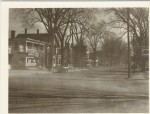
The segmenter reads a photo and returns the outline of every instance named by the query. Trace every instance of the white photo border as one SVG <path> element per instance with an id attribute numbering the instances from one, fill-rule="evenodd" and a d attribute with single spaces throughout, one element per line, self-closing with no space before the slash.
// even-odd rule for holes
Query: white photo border
<path id="1" fill-rule="evenodd" d="M 8 36 L 9 26 L 9 8 L 57 8 L 55 7 L 60 8 L 106 8 L 117 7 L 115 8 L 123 7 L 121 8 L 130 7 L 145 7 L 150 8 L 150 2 L 148 1 L 109 1 L 104 2 L 100 1 L 87 1 L 85 2 L 81 1 L 73 2 L 75 1 L 67 2 L 69 1 L 49 2 L 41 2 L 43 1 L 37 2 L 25 2 L 20 1 L 16 2 L 1 2 L 0 22 L 1 20 L 0 27 L 1 32 L 0 35 L 0 74 L 0 104 L 1 102 L 0 109 L 0 114 L 8 114 L 8 89 L 9 85 L 8 78 L 8 40 L 9 34 Z"/>

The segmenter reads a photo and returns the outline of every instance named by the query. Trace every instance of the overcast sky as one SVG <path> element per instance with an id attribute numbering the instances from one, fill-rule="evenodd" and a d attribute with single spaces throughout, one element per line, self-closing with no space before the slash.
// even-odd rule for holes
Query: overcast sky
<path id="1" fill-rule="evenodd" d="M 16 35 L 19 34 L 25 33 L 25 28 L 22 23 L 22 21 L 18 15 L 17 14 L 15 9 L 10 9 L 9 12 L 9 35 L 10 37 L 10 32 L 11 30 L 15 30 L 16 31 Z M 26 31 L 29 33 L 37 33 L 37 29 L 39 29 L 40 33 L 46 33 L 45 29 L 42 24 L 34 24 L 36 25 L 32 28 Z"/>
<path id="2" fill-rule="evenodd" d="M 9 11 L 9 38 L 10 36 L 10 32 L 11 30 L 15 30 L 16 31 L 16 35 L 19 34 L 21 34 L 25 32 L 25 28 L 22 23 L 22 21 L 19 16 L 20 15 L 17 15 L 16 9 L 11 8 Z M 107 15 L 102 11 L 100 10 L 99 12 L 95 14 L 96 16 L 98 21 L 101 20 L 105 20 L 106 22 L 110 20 L 110 19 L 114 17 L 113 16 L 112 14 L 108 15 Z M 35 26 L 26 32 L 31 33 L 37 33 L 37 29 L 39 29 L 40 33 L 46 33 L 46 31 L 43 25 L 44 24 L 35 24 Z M 120 31 L 119 29 L 111 29 L 111 31 L 113 31 L 117 33 L 117 34 L 121 32 Z"/>

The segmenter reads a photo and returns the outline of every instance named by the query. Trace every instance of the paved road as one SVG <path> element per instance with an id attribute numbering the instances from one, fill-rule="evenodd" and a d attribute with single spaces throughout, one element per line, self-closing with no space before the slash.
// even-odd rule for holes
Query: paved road
<path id="1" fill-rule="evenodd" d="M 53 113 L 57 112 L 58 113 L 77 113 L 75 112 L 84 113 L 125 113 L 129 112 L 131 113 L 144 112 L 148 112 L 148 79 L 144 75 L 139 73 L 133 74 L 129 80 L 127 77 L 127 72 L 125 68 L 120 66 L 113 68 L 100 68 L 90 69 L 85 71 L 66 73 L 37 73 L 29 75 L 29 73 L 22 75 L 10 75 L 9 80 L 9 112 L 12 113 Z"/>

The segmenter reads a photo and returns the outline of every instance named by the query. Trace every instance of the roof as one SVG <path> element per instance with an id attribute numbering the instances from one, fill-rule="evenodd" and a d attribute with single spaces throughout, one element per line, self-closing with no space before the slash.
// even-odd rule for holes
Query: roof
<path id="1" fill-rule="evenodd" d="M 29 38 L 35 40 L 43 41 L 44 42 L 48 42 L 49 36 L 49 34 L 45 33 L 43 34 L 19 34 L 15 37 L 18 38 Z"/>

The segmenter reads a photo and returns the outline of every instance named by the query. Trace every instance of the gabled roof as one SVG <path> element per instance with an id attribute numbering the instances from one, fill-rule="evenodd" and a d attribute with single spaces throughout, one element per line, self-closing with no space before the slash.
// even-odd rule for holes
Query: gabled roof
<path id="1" fill-rule="evenodd" d="M 51 37 L 46 33 L 42 33 L 44 34 L 19 34 L 15 37 L 18 38 L 29 38 L 35 40 L 43 41 L 44 42 L 48 42 L 49 37 Z"/>

